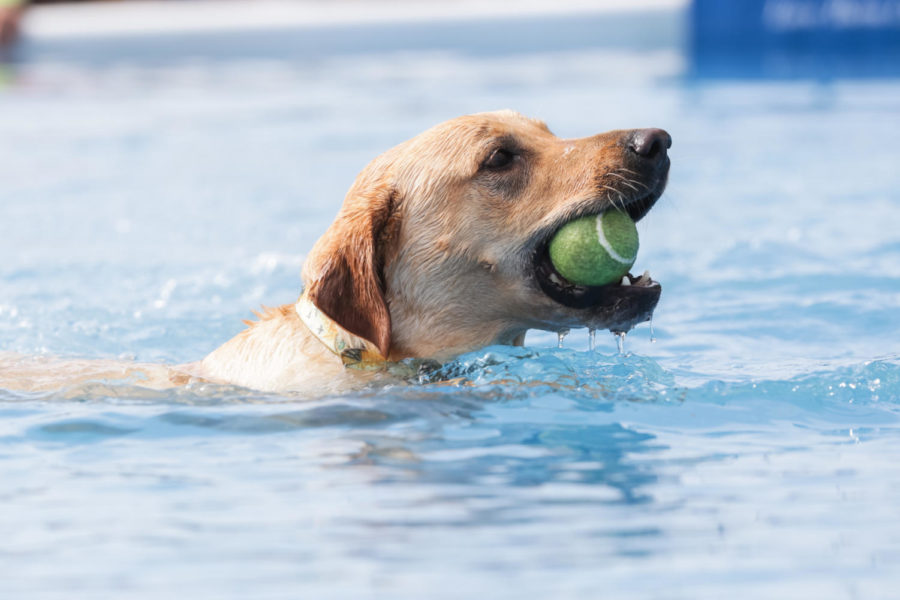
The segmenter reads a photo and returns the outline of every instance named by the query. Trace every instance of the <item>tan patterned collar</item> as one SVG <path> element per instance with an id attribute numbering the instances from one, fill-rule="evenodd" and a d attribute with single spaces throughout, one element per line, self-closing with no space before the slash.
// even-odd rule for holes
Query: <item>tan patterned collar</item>
<path id="1" fill-rule="evenodd" d="M 295 306 L 298 316 L 318 340 L 324 344 L 329 350 L 341 358 L 344 365 L 360 368 L 381 368 L 387 361 L 374 344 L 365 339 L 355 335 L 344 329 L 320 310 L 309 300 L 304 292 Z"/>

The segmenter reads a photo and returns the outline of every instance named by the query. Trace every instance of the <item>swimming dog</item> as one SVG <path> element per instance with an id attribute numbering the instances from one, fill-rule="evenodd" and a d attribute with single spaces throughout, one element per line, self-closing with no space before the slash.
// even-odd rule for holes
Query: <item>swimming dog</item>
<path id="1" fill-rule="evenodd" d="M 670 135 L 661 129 L 618 130 L 579 139 L 558 139 L 544 123 L 509 110 L 458 117 L 436 126 L 376 157 L 357 177 L 333 223 L 311 249 L 303 268 L 303 291 L 297 303 L 261 311 L 249 327 L 198 362 L 178 366 L 116 365 L 114 374 L 140 370 L 152 388 L 181 383 L 189 377 L 269 391 L 345 389 L 369 378 L 384 365 L 408 358 L 445 359 L 492 344 L 521 344 L 528 329 L 559 330 L 580 326 L 624 332 L 649 318 L 660 297 L 661 286 L 648 276 L 627 276 L 612 285 L 589 287 L 570 283 L 555 270 L 547 254 L 547 242 L 565 222 L 611 209 L 624 210 L 637 222 L 648 212 L 663 192 L 668 178 Z M 103 367 L 81 363 L 80 368 L 100 377 Z"/>

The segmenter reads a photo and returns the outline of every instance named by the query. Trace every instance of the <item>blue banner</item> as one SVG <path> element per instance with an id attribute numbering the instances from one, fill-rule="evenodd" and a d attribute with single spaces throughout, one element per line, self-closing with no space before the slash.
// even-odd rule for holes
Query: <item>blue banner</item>
<path id="1" fill-rule="evenodd" d="M 701 77 L 815 77 L 819 78 L 900 76 L 900 0 L 694 0 L 690 11 L 692 64 L 695 74 Z"/>

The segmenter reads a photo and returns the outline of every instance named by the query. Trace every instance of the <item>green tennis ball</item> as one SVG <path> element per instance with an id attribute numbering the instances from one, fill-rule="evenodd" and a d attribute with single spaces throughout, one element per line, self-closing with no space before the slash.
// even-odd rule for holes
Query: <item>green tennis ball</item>
<path id="1" fill-rule="evenodd" d="M 563 277 L 575 284 L 593 286 L 605 285 L 619 281 L 628 271 L 635 261 L 639 244 L 635 223 L 626 213 L 615 210 L 609 210 L 601 214 L 585 217 L 568 222 L 559 229 L 549 243 L 549 254 L 552 264 Z"/>

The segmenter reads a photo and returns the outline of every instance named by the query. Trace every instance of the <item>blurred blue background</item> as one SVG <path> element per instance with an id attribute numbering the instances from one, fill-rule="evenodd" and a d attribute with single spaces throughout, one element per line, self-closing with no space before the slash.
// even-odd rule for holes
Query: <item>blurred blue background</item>
<path id="1" fill-rule="evenodd" d="M 694 74 L 701 77 L 723 77 L 812 78 L 829 80 L 840 78 L 896 77 L 900 72 L 900 4 L 895 0 L 735 0 L 727 2 L 712 0 L 695 0 L 690 6 L 691 54 Z"/>
<path id="2" fill-rule="evenodd" d="M 36 4 L 24 14 L 19 42 L 7 48 L 0 105 L 0 356 L 110 358 L 171 363 L 196 360 L 242 329 L 251 308 L 295 301 L 303 257 L 330 222 L 355 176 L 371 158 L 439 121 L 472 112 L 509 107 L 542 119 L 561 137 L 580 137 L 615 128 L 662 127 L 674 138 L 669 191 L 640 225 L 639 271 L 648 268 L 664 287 L 651 334 L 646 324 L 629 334 L 622 355 L 610 335 L 591 353 L 585 331 L 571 332 L 560 349 L 554 332 L 530 332 L 525 349 L 491 348 L 459 357 L 442 373 L 468 382 L 458 387 L 422 382 L 311 400 L 214 385 L 153 392 L 120 382 L 93 382 L 32 394 L 0 389 L 0 597 L 156 597 L 178 593 L 200 598 L 686 598 L 893 598 L 900 580 L 900 428 L 900 80 L 897 76 L 898 2 L 873 0 L 552 2 L 210 2 Z"/>

